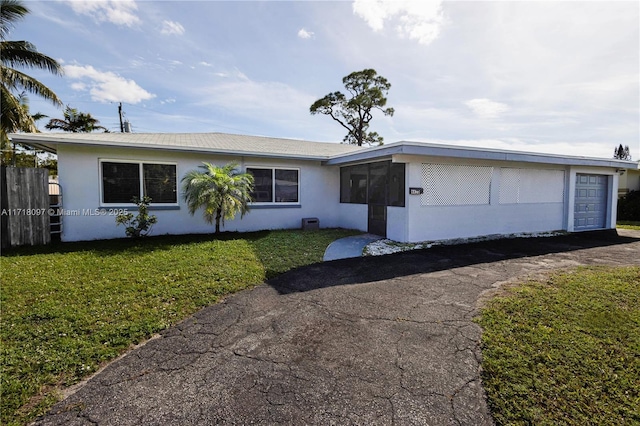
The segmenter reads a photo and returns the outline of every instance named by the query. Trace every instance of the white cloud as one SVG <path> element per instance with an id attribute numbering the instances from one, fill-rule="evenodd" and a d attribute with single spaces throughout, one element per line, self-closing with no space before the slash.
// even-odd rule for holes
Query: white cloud
<path id="1" fill-rule="evenodd" d="M 85 83 L 79 82 L 75 82 L 77 83 L 72 83 L 70 87 L 74 90 L 77 91 L 82 91 L 87 90 L 87 86 Z"/>
<path id="2" fill-rule="evenodd" d="M 78 14 L 90 16 L 97 22 L 110 22 L 114 24 L 131 27 L 141 22 L 136 15 L 137 5 L 134 0 L 71 0 L 67 2 L 74 11 Z"/>
<path id="3" fill-rule="evenodd" d="M 314 37 L 314 32 L 308 31 L 304 28 L 302 28 L 298 31 L 297 36 L 300 38 L 305 39 L 309 39 L 313 37 Z"/>
<path id="4" fill-rule="evenodd" d="M 186 32 L 185 31 L 184 27 L 178 22 L 164 20 L 162 25 L 161 34 L 168 35 L 182 35 Z"/>
<path id="5" fill-rule="evenodd" d="M 488 99 L 483 98 L 468 100 L 463 103 L 472 110 L 474 114 L 482 118 L 496 118 L 510 109 L 506 104 L 498 102 L 492 101 Z"/>
<path id="6" fill-rule="evenodd" d="M 65 74 L 68 78 L 81 81 L 72 84 L 72 89 L 83 91 L 89 90 L 92 100 L 103 102 L 125 102 L 133 104 L 156 97 L 142 88 L 134 80 L 128 80 L 112 72 L 102 72 L 97 70 L 92 66 L 68 65 L 64 67 Z"/>
<path id="7" fill-rule="evenodd" d="M 218 84 L 212 85 L 207 88 L 198 89 L 201 97 L 204 92 L 205 105 L 227 109 L 238 115 L 252 117 L 252 118 L 261 117 L 269 121 L 281 121 L 294 120 L 308 117 L 308 108 L 314 100 L 312 96 L 284 83 L 271 81 L 254 81 L 237 69 L 225 75 L 225 79 Z"/>
<path id="8" fill-rule="evenodd" d="M 419 1 L 360 0 L 355 0 L 352 7 L 354 13 L 364 19 L 374 31 L 383 31 L 386 21 L 393 26 L 400 37 L 416 40 L 421 44 L 428 45 L 439 36 L 441 28 L 445 21 L 441 0 Z"/>

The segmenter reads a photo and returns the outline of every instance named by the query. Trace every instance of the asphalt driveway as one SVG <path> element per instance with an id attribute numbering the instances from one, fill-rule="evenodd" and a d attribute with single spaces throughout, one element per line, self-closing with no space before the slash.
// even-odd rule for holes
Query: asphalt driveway
<path id="1" fill-rule="evenodd" d="M 346 259 L 301 268 L 205 309 L 114 362 L 36 422 L 40 425 L 96 425 L 314 424 L 483 425 L 492 424 L 480 381 L 480 328 L 472 322 L 480 299 L 505 283 L 557 269 L 586 265 L 640 265 L 640 231 L 625 231 L 621 237 L 606 233 L 588 233 L 561 237 L 509 240 L 434 248 L 381 257 Z"/>

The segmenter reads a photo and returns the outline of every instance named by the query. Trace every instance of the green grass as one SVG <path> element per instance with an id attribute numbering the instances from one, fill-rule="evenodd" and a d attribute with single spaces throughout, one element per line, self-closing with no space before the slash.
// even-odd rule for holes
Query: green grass
<path id="1" fill-rule="evenodd" d="M 548 282 L 533 282 L 508 290 L 505 295 L 489 301 L 477 321 L 483 329 L 482 348 L 483 382 L 494 418 L 499 425 L 640 425 L 640 267 L 614 268 L 580 268 L 575 272 L 553 275 Z"/>
<path id="2" fill-rule="evenodd" d="M 640 230 L 640 221 L 620 221 L 618 222 L 617 223 L 617 228 L 626 229 L 636 230 Z"/>
<path id="3" fill-rule="evenodd" d="M 293 268 L 321 261 L 325 248 L 333 240 L 358 233 L 344 230 L 324 230 L 320 231 L 278 231 L 241 234 L 223 234 L 218 238 L 210 235 L 153 237 L 140 240 L 118 240 L 60 244 L 48 246 L 14 249 L 0 257 L 2 326 L 0 331 L 1 343 L 1 424 L 25 424 L 48 409 L 59 397 L 60 389 L 79 381 L 135 344 L 176 323 L 203 307 L 214 303 L 226 295 L 255 285 Z"/>

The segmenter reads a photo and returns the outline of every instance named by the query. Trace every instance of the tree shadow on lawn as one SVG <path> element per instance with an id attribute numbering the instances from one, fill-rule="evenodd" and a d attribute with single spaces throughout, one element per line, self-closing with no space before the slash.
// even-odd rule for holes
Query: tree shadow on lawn
<path id="1" fill-rule="evenodd" d="M 594 248 L 628 244 L 640 241 L 640 238 L 619 236 L 615 230 L 584 232 L 552 237 L 504 239 L 448 246 L 436 246 L 431 248 L 404 252 L 381 256 L 363 257 L 338 260 L 311 265 L 293 270 L 266 282 L 275 289 L 281 294 L 301 292 L 341 285 L 381 281 L 398 277 L 446 270 L 454 268 L 514 259 Z"/>

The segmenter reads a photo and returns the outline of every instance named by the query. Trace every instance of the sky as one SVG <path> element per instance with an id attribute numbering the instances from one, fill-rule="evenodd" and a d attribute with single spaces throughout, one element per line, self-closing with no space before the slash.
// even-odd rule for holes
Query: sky
<path id="1" fill-rule="evenodd" d="M 493 2 L 433 1 L 135 1 L 30 1 L 25 2 L 32 12 L 16 26 L 6 39 L 31 41 L 39 51 L 60 61 L 65 71 L 62 77 L 35 70 L 28 71 L 59 95 L 64 104 L 91 114 L 112 132 L 120 131 L 118 105 L 122 103 L 124 115 L 135 133 L 221 132 L 341 143 L 346 131 L 328 116 L 309 114 L 311 103 L 331 92 L 344 91 L 343 76 L 371 67 L 391 83 L 387 104 L 396 110 L 392 118 L 375 112 L 370 129 L 379 133 L 386 143 L 406 140 L 557 154 L 610 158 L 617 145 L 628 145 L 635 160 L 640 159 L 640 3 L 636 1 L 497 1 Z M 31 94 L 30 111 L 62 119 L 62 111 Z M 37 123 L 43 132 L 46 119 Z"/>

